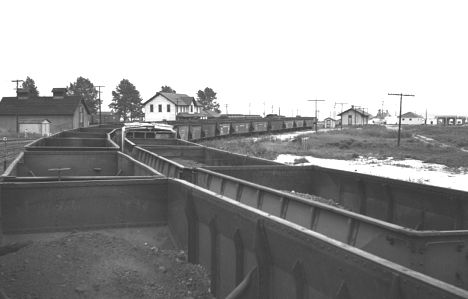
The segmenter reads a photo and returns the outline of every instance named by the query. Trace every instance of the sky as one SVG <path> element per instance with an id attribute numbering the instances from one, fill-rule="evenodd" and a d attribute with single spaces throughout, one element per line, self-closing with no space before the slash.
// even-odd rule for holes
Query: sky
<path id="1" fill-rule="evenodd" d="M 178 91 L 195 97 L 198 90 L 210 87 L 216 92 L 223 113 L 261 114 L 278 113 L 287 116 L 313 116 L 315 112 L 314 100 L 324 100 L 317 103 L 319 120 L 341 112 L 341 102 L 344 110 L 353 105 L 366 108 L 374 116 L 381 107 L 395 116 L 399 108 L 399 97 L 387 93 L 408 93 L 416 96 L 403 99 L 403 113 L 411 111 L 423 115 L 451 114 L 468 115 L 468 22 L 466 1 L 360 1 L 274 1 L 221 1 L 190 0 L 152 1 L 114 1 L 94 0 L 66 1 L 0 0 L 0 96 L 15 96 L 15 79 L 33 78 L 42 96 L 49 96 L 53 87 L 66 87 L 80 76 L 90 79 L 96 85 L 102 85 L 103 110 L 107 110 L 116 86 L 125 78 L 134 84 L 145 102 L 165 84 Z"/>

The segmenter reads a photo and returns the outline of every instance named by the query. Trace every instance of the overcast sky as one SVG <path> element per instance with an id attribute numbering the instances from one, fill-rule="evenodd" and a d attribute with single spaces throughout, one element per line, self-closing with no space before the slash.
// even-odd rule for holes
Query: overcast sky
<path id="1" fill-rule="evenodd" d="M 386 93 L 413 93 L 417 97 L 404 99 L 403 112 L 411 111 L 421 114 L 457 114 L 468 115 L 468 1 L 318 1 L 137 1 L 48 1 L 0 1 L 0 29 L 2 41 L 0 48 L 0 96 L 15 95 L 13 79 L 34 78 L 41 95 L 50 95 L 52 87 L 65 87 L 79 76 L 87 77 L 96 85 L 104 85 L 103 96 L 106 111 L 114 90 L 122 78 L 129 79 L 139 90 L 143 100 L 147 100 L 166 84 L 178 92 L 196 96 L 197 90 L 210 87 L 216 92 L 223 112 L 227 103 L 229 113 L 247 113 L 258 114 L 277 112 L 279 107 L 283 115 L 314 115 L 314 103 L 307 100 L 326 100 L 318 104 L 320 119 L 332 115 L 335 103 L 346 103 L 344 109 L 352 104 L 368 108 L 374 116 L 382 106 L 393 114 L 398 110 L 399 99 Z M 341 105 L 336 105 L 336 111 L 340 113 Z"/>

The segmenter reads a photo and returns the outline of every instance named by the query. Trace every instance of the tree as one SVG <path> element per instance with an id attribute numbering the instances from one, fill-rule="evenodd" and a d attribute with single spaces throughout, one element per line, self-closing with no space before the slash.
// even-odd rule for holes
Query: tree
<path id="1" fill-rule="evenodd" d="M 33 97 L 37 97 L 39 96 L 39 92 L 35 84 L 35 81 L 31 78 L 28 75 L 27 78 L 22 83 L 22 88 L 27 89 L 29 90 L 29 94 Z"/>
<path id="2" fill-rule="evenodd" d="M 216 96 L 216 92 L 214 92 L 211 88 L 207 87 L 202 91 L 203 90 L 199 90 L 197 93 L 198 100 L 201 105 L 203 110 L 213 110 L 219 113 L 221 112 L 219 108 L 219 103 L 216 102 L 217 97 Z"/>
<path id="3" fill-rule="evenodd" d="M 173 93 L 175 94 L 177 92 L 174 90 L 169 86 L 163 86 L 162 85 L 161 90 L 160 92 Z"/>
<path id="4" fill-rule="evenodd" d="M 68 95 L 78 96 L 83 99 L 91 113 L 92 114 L 97 114 L 99 106 L 98 91 L 90 80 L 81 76 L 77 78 L 76 82 L 70 84 L 67 91 Z"/>
<path id="5" fill-rule="evenodd" d="M 109 106 L 112 110 L 116 114 L 125 121 L 137 119 L 143 116 L 141 99 L 139 91 L 136 88 L 130 81 L 126 79 L 122 79 L 117 87 L 115 91 L 112 91 L 112 95 L 113 97 L 112 102 Z"/>

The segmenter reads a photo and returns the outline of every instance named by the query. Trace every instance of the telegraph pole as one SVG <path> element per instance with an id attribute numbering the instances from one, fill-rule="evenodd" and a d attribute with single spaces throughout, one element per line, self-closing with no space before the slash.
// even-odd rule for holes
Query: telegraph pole
<path id="1" fill-rule="evenodd" d="M 318 126 L 317 111 L 317 102 L 322 101 L 326 101 L 324 100 L 320 100 L 314 99 L 316 100 L 309 100 L 307 101 L 311 101 L 315 102 L 315 128 L 316 134 L 318 130 Z"/>
<path id="2" fill-rule="evenodd" d="M 228 104 L 225 104 L 226 116 L 228 113 Z"/>
<path id="3" fill-rule="evenodd" d="M 345 104 L 349 104 L 347 103 L 341 102 L 339 103 L 335 102 L 335 105 L 341 105 L 341 110 L 340 115 L 343 111 L 343 105 Z M 342 131 L 342 119 L 340 121 L 340 128 Z M 340 117 L 342 118 L 342 116 Z"/>
<path id="4" fill-rule="evenodd" d="M 98 88 L 99 100 L 99 125 L 103 124 L 102 123 L 101 108 L 101 87 L 106 87 L 104 86 L 94 86 Z"/>
<path id="5" fill-rule="evenodd" d="M 17 91 L 19 87 L 19 83 L 22 82 L 24 82 L 24 80 L 16 79 L 14 80 L 12 80 L 10 81 L 16 83 L 16 91 Z"/>
<path id="6" fill-rule="evenodd" d="M 399 119 L 398 134 L 398 138 L 397 145 L 399 148 L 400 144 L 400 140 L 401 128 L 401 124 L 402 106 L 402 99 L 404 96 L 407 97 L 414 97 L 415 95 L 399 93 L 400 94 L 392 93 L 388 93 L 388 95 L 396 96 L 400 96 L 400 108 Z"/>

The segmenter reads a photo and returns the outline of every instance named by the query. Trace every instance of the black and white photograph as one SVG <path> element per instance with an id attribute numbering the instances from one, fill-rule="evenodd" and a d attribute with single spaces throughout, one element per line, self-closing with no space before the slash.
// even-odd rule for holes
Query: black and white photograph
<path id="1" fill-rule="evenodd" d="M 175 299 L 468 299 L 468 2 L 459 0 L 440 1 L 300 0 L 284 1 L 146 0 L 126 1 L 0 0 L 0 299 L 127 299 L 140 298 Z"/>

